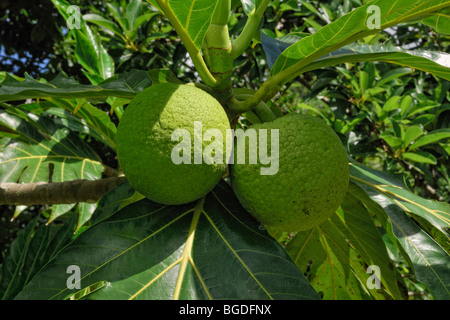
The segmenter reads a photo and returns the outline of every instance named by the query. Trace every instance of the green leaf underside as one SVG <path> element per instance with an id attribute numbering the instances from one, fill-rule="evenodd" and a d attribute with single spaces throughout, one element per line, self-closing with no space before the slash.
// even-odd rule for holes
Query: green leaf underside
<path id="1" fill-rule="evenodd" d="M 438 229 L 446 234 L 444 228 L 450 228 L 450 204 L 422 198 L 408 190 L 398 181 L 389 179 L 386 174 L 358 165 L 350 165 L 351 178 L 359 184 L 363 183 L 368 186 L 389 197 L 394 201 L 394 203 L 404 210 L 418 215 L 430 222 Z"/>
<path id="2" fill-rule="evenodd" d="M 365 45 L 351 44 L 344 47 L 347 53 L 338 54 L 324 57 L 306 66 L 297 72 L 301 73 L 333 65 L 351 62 L 383 62 L 395 64 L 408 67 L 437 75 L 443 79 L 450 80 L 450 55 L 446 53 L 442 53 L 422 50 L 406 50 L 389 44 L 385 45 Z"/>
<path id="3" fill-rule="evenodd" d="M 418 280 L 428 286 L 435 299 L 450 299 L 450 275 L 448 271 L 450 267 L 450 256 L 434 239 L 414 223 L 410 218 L 405 215 L 403 210 L 387 197 L 367 188 L 366 186 L 360 186 L 364 188 L 371 198 L 382 206 L 389 216 L 392 223 L 394 233 L 413 263 L 415 273 Z"/>
<path id="4" fill-rule="evenodd" d="M 445 79 L 450 79 L 450 54 L 423 50 L 408 50 L 397 47 L 390 43 L 379 45 L 361 45 L 357 43 L 352 43 L 336 50 L 298 70 L 297 73 L 302 73 L 317 69 L 344 63 L 355 62 L 369 62 L 374 61 L 392 63 L 435 74 Z M 271 67 L 276 58 L 288 47 L 293 44 L 293 40 L 300 37 L 286 36 L 274 39 L 262 33 L 261 34 L 269 65 Z M 408 73 L 412 72 L 410 68 Z"/>
<path id="5" fill-rule="evenodd" d="M 450 35 L 450 8 L 444 8 L 438 12 L 428 17 L 423 18 L 421 22 L 426 25 L 431 27 L 432 28 L 438 33 L 444 34 L 446 35 Z"/>
<path id="6" fill-rule="evenodd" d="M 76 81 L 65 77 L 61 74 L 54 79 L 46 83 L 33 79 L 28 76 L 22 81 L 18 80 L 7 74 L 5 80 L 0 85 L 0 101 L 14 101 L 28 99 L 46 98 L 50 97 L 71 99 L 78 98 L 105 100 L 109 97 L 116 97 L 128 99 L 132 99 L 137 93 L 152 84 L 149 74 L 145 71 L 141 70 L 132 70 L 132 71 L 112 77 L 96 85 L 88 85 L 80 84 Z"/>
<path id="7" fill-rule="evenodd" d="M 426 220 L 434 227 L 441 231 L 441 235 L 446 235 L 448 242 L 449 236 L 443 227 L 448 228 L 450 221 L 450 204 L 423 199 L 407 190 L 395 179 L 391 179 L 387 174 L 363 167 L 359 165 L 350 165 L 351 179 L 361 187 L 369 196 L 371 200 L 365 199 L 363 201 L 367 207 L 373 207 L 372 201 L 382 207 L 387 214 L 394 235 L 398 240 L 404 251 L 412 263 L 417 279 L 423 283 L 429 288 L 435 299 L 450 299 L 450 279 L 448 271 L 450 267 L 450 256 L 439 243 L 412 221 L 405 212 L 411 212 Z"/>
<path id="8" fill-rule="evenodd" d="M 78 265 L 81 269 L 81 287 L 86 288 L 105 280 L 108 284 L 86 297 L 93 299 L 318 299 L 317 295 L 285 251 L 238 205 L 228 185 L 221 183 L 202 202 L 180 206 L 162 206 L 145 199 L 129 205 L 89 229 L 67 247 L 19 294 L 18 299 L 65 299 L 77 292 L 66 288 L 66 270 L 69 265 Z"/>
<path id="9" fill-rule="evenodd" d="M 200 49 L 203 43 L 204 38 L 209 26 L 212 14 L 214 11 L 218 1 L 204 0 L 167 0 L 171 9 L 177 17 L 184 29 L 190 37 L 197 48 Z"/>

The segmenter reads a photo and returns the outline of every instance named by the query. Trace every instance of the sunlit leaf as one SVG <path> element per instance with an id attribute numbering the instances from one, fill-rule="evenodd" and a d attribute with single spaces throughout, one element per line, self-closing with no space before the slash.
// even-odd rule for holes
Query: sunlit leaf
<path id="1" fill-rule="evenodd" d="M 435 164 L 437 163 L 437 159 L 430 153 L 425 151 L 418 151 L 414 152 L 406 152 L 402 154 L 402 158 L 413 161 L 414 162 L 431 164 Z"/>
<path id="2" fill-rule="evenodd" d="M 325 26 L 313 34 L 302 39 L 284 51 L 278 58 L 271 70 L 271 76 L 283 72 L 284 81 L 288 81 L 300 73 L 328 65 L 353 61 L 384 61 L 383 56 L 386 60 L 409 66 L 415 61 L 418 67 L 421 63 L 432 72 L 446 79 L 450 79 L 450 66 L 445 54 L 436 53 L 434 57 L 432 53 L 419 53 L 418 56 L 398 50 L 391 52 L 392 48 L 372 51 L 370 46 L 365 47 L 366 54 L 350 54 L 350 60 L 345 54 L 340 57 L 326 57 L 330 53 L 367 36 L 379 32 L 379 29 L 370 27 L 367 21 L 371 15 L 368 11 L 369 5 L 378 6 L 381 10 L 380 30 L 399 23 L 430 14 L 450 6 L 447 0 L 402 0 L 393 2 L 389 0 L 377 0 L 359 7 L 337 20 Z M 322 61 L 315 61 L 322 58 Z"/>
<path id="3" fill-rule="evenodd" d="M 4 111 L 0 111 L 0 123 L 9 128 L 19 133 L 28 142 L 21 142 L 4 138 L 0 139 L 0 182 L 32 183 L 37 182 L 60 182 L 78 179 L 85 179 L 92 180 L 101 178 L 103 167 L 100 157 L 81 139 L 67 128 L 55 126 L 52 121 L 43 117 L 37 117 L 40 124 L 45 128 L 47 133 L 41 132 L 31 125 L 17 117 Z M 51 216 L 50 221 L 57 217 Z"/>
<path id="4" fill-rule="evenodd" d="M 102 45 L 100 40 L 100 36 L 91 30 L 89 26 L 83 21 L 81 14 L 78 19 L 79 26 L 70 27 L 69 30 L 75 39 L 76 44 L 75 49 L 75 54 L 79 63 L 85 68 L 87 72 L 104 80 L 114 75 L 114 68 L 115 68 L 113 59 Z M 63 0 L 52 0 L 52 2 L 66 21 L 70 21 L 75 17 L 71 16 L 79 14 L 69 10 L 70 4 Z"/>
<path id="5" fill-rule="evenodd" d="M 433 143 L 437 142 L 443 139 L 449 139 L 450 137 L 450 129 L 441 129 L 430 132 L 416 141 L 411 145 L 409 149 L 412 150 Z"/>

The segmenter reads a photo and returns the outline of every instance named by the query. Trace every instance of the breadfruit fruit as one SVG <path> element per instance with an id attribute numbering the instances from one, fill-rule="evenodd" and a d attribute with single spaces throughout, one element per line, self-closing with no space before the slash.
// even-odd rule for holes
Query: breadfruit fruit
<path id="1" fill-rule="evenodd" d="M 162 204 L 173 205 L 191 202 L 202 197 L 207 193 L 218 183 L 226 169 L 227 161 L 216 161 L 221 154 L 225 155 L 225 147 L 223 143 L 223 151 L 215 149 L 209 154 L 203 154 L 205 147 L 211 143 L 202 139 L 204 133 L 209 129 L 215 129 L 225 137 L 226 131 L 230 126 L 228 118 L 220 103 L 211 95 L 200 89 L 193 86 L 165 83 L 153 85 L 137 94 L 126 108 L 119 123 L 116 141 L 118 161 L 120 166 L 132 187 L 137 191 L 149 199 Z"/>
<path id="2" fill-rule="evenodd" d="M 240 146 L 238 142 L 235 147 L 235 160 L 230 169 L 232 187 L 242 206 L 261 223 L 275 230 L 286 231 L 303 231 L 317 226 L 333 215 L 343 200 L 347 190 L 349 181 L 349 168 L 347 154 L 338 136 L 327 124 L 317 117 L 297 114 L 289 114 L 273 121 L 254 125 L 249 128 L 261 133 L 260 129 L 267 129 L 267 145 L 270 145 L 272 129 L 278 129 L 278 171 L 274 174 L 262 175 L 260 169 L 267 166 L 258 161 L 254 164 L 244 163 L 238 164 L 236 159 Z M 272 145 L 267 154 L 276 150 Z"/>

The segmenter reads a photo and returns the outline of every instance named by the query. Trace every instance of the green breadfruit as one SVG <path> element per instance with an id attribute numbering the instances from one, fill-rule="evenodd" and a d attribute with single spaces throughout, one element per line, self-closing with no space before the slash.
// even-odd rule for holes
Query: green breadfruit
<path id="1" fill-rule="evenodd" d="M 278 173 L 271 175 L 262 175 L 260 169 L 269 166 L 260 163 L 251 164 L 247 161 L 243 164 L 239 164 L 236 159 L 230 170 L 232 187 L 242 206 L 260 222 L 274 229 L 282 231 L 300 231 L 309 229 L 318 225 L 330 217 L 340 205 L 347 191 L 349 180 L 349 168 L 347 154 L 339 138 L 333 130 L 317 117 L 296 114 L 282 117 L 270 122 L 255 125 L 250 127 L 260 133 L 259 129 L 267 129 L 267 145 L 271 144 L 271 129 L 279 129 L 279 158 Z M 235 155 L 239 153 L 239 144 L 236 144 Z M 274 146 L 268 151 L 268 155 L 274 150 Z"/>
<path id="2" fill-rule="evenodd" d="M 137 94 L 127 107 L 119 123 L 117 137 L 117 151 L 119 164 L 129 182 L 135 189 L 146 197 L 156 202 L 169 205 L 187 203 L 200 198 L 210 191 L 219 181 L 226 169 L 225 157 L 222 163 L 214 162 L 215 151 L 203 156 L 201 163 L 195 163 L 194 154 L 195 149 L 193 140 L 202 141 L 196 146 L 201 146 L 202 150 L 198 154 L 202 155 L 204 148 L 212 142 L 206 142 L 201 138 L 207 129 L 217 129 L 225 138 L 226 132 L 230 127 L 228 118 L 220 103 L 206 92 L 193 86 L 172 84 L 155 84 Z M 173 161 L 172 154 L 179 143 L 190 147 L 189 163 L 185 162 L 177 164 Z M 173 139 L 172 135 L 176 129 L 182 129 L 190 134 L 190 141 L 185 141 L 180 136 Z M 201 131 L 197 129 L 197 138 L 194 138 L 194 121 L 201 123 Z M 225 144 L 222 151 L 217 149 L 218 154 L 225 154 Z M 188 149 L 184 149 L 176 152 L 178 156 Z"/>

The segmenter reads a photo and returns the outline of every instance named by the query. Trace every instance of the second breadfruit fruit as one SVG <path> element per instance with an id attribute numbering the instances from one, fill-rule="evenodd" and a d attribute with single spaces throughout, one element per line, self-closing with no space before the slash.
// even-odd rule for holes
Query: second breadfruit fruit
<path id="1" fill-rule="evenodd" d="M 271 140 L 271 129 L 278 129 L 279 138 L 279 165 L 278 172 L 272 175 L 261 175 L 260 168 L 265 166 L 259 162 L 255 164 L 242 164 L 236 163 L 231 166 L 231 181 L 233 189 L 243 207 L 259 221 L 267 226 L 279 231 L 303 231 L 317 226 L 333 215 L 343 200 L 347 190 L 349 181 L 349 168 L 347 154 L 338 136 L 327 124 L 317 117 L 297 114 L 284 116 L 273 121 L 254 125 L 249 128 L 258 131 L 262 129 L 267 129 L 267 145 Z M 237 143 L 235 153 L 239 152 Z"/>

